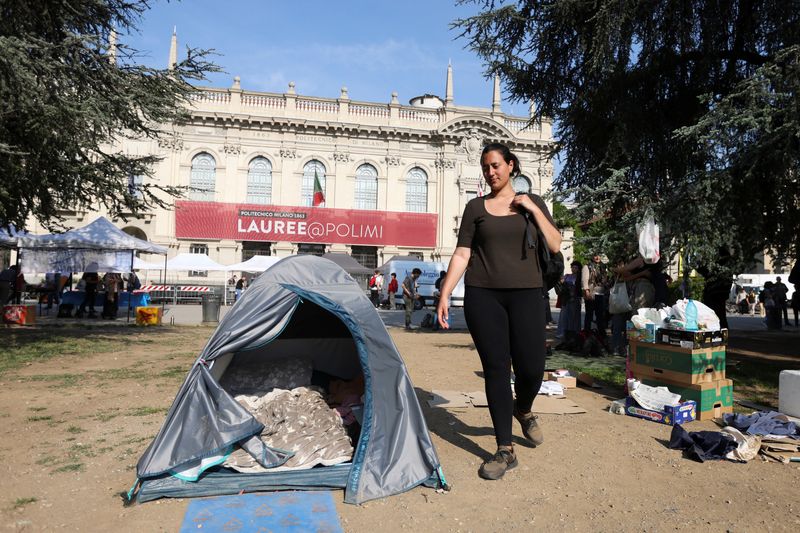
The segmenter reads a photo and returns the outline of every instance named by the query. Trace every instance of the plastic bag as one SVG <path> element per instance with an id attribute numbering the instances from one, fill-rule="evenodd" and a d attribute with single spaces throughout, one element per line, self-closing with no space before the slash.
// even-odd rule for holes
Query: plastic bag
<path id="1" fill-rule="evenodd" d="M 618 314 L 630 312 L 632 310 L 627 291 L 626 282 L 618 281 L 611 289 L 609 301 L 609 312 L 612 314 Z"/>
<path id="2" fill-rule="evenodd" d="M 660 258 L 659 237 L 659 229 L 652 215 L 647 214 L 639 234 L 639 252 L 647 264 L 654 264 L 658 262 Z"/>

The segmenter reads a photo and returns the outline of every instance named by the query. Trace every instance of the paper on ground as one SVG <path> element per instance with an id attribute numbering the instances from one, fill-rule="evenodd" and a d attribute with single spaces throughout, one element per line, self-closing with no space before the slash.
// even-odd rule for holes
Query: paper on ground
<path id="1" fill-rule="evenodd" d="M 537 394 L 550 396 L 555 395 L 559 395 L 559 396 L 564 394 L 564 387 L 560 383 L 553 381 L 543 381 L 539 390 Z"/>
<path id="2" fill-rule="evenodd" d="M 537 396 L 533 404 L 532 411 L 537 414 L 577 414 L 586 413 L 586 410 L 582 408 L 573 401 L 565 397 L 541 396 Z"/>
<path id="3" fill-rule="evenodd" d="M 465 408 L 470 406 L 470 399 L 465 393 L 457 391 L 438 391 L 434 390 L 432 393 L 432 399 L 428 400 L 429 406 L 433 407 L 456 408 Z"/>

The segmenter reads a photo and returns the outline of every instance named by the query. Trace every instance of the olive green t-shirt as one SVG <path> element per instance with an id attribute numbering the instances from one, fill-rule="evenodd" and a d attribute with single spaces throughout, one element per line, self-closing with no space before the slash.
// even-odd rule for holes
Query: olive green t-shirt
<path id="1" fill-rule="evenodd" d="M 465 277 L 465 285 L 486 288 L 500 289 L 505 288 L 543 288 L 542 276 L 536 250 L 527 248 L 526 235 L 526 219 L 523 213 L 504 216 L 495 216 L 488 213 L 485 207 L 485 197 L 478 197 L 470 201 L 465 208 L 458 236 L 457 246 L 471 248 L 471 254 Z M 537 195 L 528 195 L 542 211 L 551 223 L 555 225 L 544 201 Z"/>

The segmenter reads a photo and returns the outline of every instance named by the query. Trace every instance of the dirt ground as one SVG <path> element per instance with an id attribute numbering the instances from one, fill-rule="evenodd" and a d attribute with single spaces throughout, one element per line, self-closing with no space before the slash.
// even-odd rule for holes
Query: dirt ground
<path id="1" fill-rule="evenodd" d="M 451 492 L 441 494 L 425 487 L 360 506 L 344 505 L 341 492 L 334 493 L 343 528 L 348 532 L 433 531 L 786 531 L 800 529 L 800 502 L 797 498 L 800 464 L 693 462 L 666 447 L 670 427 L 605 412 L 613 391 L 573 389 L 567 395 L 588 411 L 580 415 L 541 415 L 546 442 L 536 449 L 525 446 L 515 425 L 516 448 L 520 465 L 498 482 L 479 480 L 476 469 L 495 448 L 487 409 L 479 407 L 453 411 L 423 407 Z M 58 356 L 0 376 L 0 419 L 5 430 L 0 435 L 0 527 L 9 531 L 81 530 L 127 532 L 178 531 L 189 500 L 161 500 L 124 508 L 119 493 L 128 489 L 135 479 L 135 463 L 158 430 L 184 376 L 212 328 L 166 328 L 144 331 L 123 329 L 110 334 L 128 337 L 125 350 L 109 349 L 115 343 L 100 343 L 96 353 L 82 356 Z M 439 333 L 390 329 L 422 401 L 434 390 L 482 390 L 478 359 L 466 332 Z M 716 429 L 712 422 L 693 422 L 687 430 Z"/>

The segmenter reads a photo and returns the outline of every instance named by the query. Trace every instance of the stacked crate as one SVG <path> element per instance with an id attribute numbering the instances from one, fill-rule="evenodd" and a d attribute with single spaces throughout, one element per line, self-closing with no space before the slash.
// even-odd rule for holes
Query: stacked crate
<path id="1" fill-rule="evenodd" d="M 733 409 L 733 381 L 725 378 L 727 330 L 712 332 L 696 332 L 667 330 L 659 329 L 656 335 L 656 343 L 648 343 L 635 340 L 630 341 L 630 367 L 633 377 L 648 385 L 655 386 L 667 386 L 671 392 L 681 395 L 682 400 L 694 400 L 697 405 L 697 420 L 706 420 L 721 417 L 723 413 L 731 413 Z"/>

